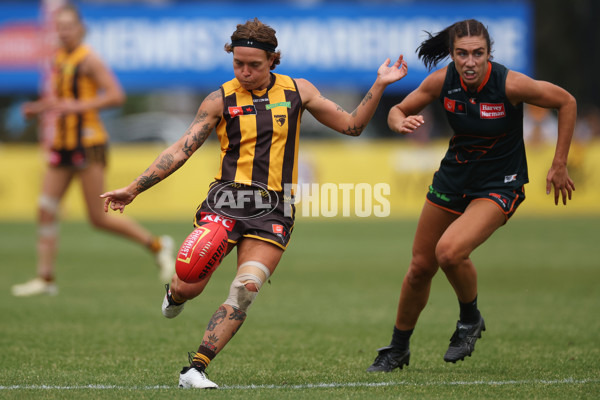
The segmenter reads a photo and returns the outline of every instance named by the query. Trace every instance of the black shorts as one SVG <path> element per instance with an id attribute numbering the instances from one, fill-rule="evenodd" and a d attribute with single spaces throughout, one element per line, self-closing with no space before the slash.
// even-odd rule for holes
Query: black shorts
<path id="1" fill-rule="evenodd" d="M 209 222 L 216 222 L 222 224 L 228 232 L 228 239 L 230 243 L 236 243 L 244 237 L 253 238 L 268 242 L 285 250 L 289 242 L 294 225 L 295 207 L 290 199 L 285 199 L 282 192 L 269 191 L 268 189 L 256 186 L 249 186 L 232 182 L 216 181 L 211 184 L 207 197 L 197 210 L 194 225 L 197 227 Z"/>
<path id="2" fill-rule="evenodd" d="M 472 200 L 482 199 L 491 201 L 499 207 L 504 214 L 507 220 L 512 216 L 518 207 L 525 199 L 524 187 L 515 190 L 501 189 L 492 189 L 468 194 L 446 193 L 438 192 L 433 186 L 429 186 L 429 191 L 427 194 L 427 201 L 432 204 L 438 207 L 455 214 L 462 214 Z"/>
<path id="3" fill-rule="evenodd" d="M 53 167 L 69 167 L 78 169 L 82 169 L 93 163 L 99 163 L 106 167 L 107 153 L 107 145 L 97 145 L 88 147 L 71 150 L 61 150 L 51 149 L 49 157 L 49 165 Z"/>

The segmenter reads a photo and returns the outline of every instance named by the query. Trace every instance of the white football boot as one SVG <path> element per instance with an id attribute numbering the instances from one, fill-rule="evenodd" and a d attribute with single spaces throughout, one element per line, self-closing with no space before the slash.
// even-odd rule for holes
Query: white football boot
<path id="1" fill-rule="evenodd" d="M 184 388 L 212 389 L 217 389 L 218 385 L 208 379 L 206 373 L 194 367 L 184 367 L 180 374 L 179 383 L 179 387 Z"/>
<path id="2" fill-rule="evenodd" d="M 58 294 L 58 288 L 54 282 L 48 282 L 38 277 L 22 284 L 13 285 L 11 289 L 14 296 L 22 297 L 40 295 L 49 295 L 53 296 Z"/>
<path id="3" fill-rule="evenodd" d="M 159 267 L 161 281 L 166 282 L 170 281 L 175 271 L 174 243 L 173 237 L 168 236 L 160 236 L 161 249 L 155 254 L 155 260 Z"/>
<path id="4" fill-rule="evenodd" d="M 179 315 L 182 311 L 184 307 L 185 302 L 178 304 L 172 301 L 171 295 L 169 287 L 169 284 L 165 284 L 166 292 L 162 305 L 162 313 L 165 317 L 170 319 L 175 317 Z"/>

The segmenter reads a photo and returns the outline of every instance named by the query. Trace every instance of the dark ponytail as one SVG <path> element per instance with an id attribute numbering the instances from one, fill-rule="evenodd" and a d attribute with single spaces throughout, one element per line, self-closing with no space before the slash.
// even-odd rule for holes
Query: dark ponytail
<path id="1" fill-rule="evenodd" d="M 468 36 L 483 36 L 486 40 L 488 48 L 488 53 L 491 53 L 491 47 L 492 43 L 487 29 L 482 23 L 473 19 L 458 22 L 433 35 L 429 32 L 426 32 L 429 37 L 417 48 L 418 57 L 422 60 L 426 67 L 431 70 L 435 66 L 450 55 L 454 48 L 454 43 L 457 38 Z"/>
<path id="2" fill-rule="evenodd" d="M 450 31 L 451 27 L 447 27 L 443 31 L 439 32 L 434 36 L 429 32 L 425 31 L 429 38 L 422 42 L 420 46 L 417 49 L 418 58 L 421 59 L 426 67 L 430 70 L 434 67 L 441 61 L 450 55 L 448 43 L 449 44 Z"/>

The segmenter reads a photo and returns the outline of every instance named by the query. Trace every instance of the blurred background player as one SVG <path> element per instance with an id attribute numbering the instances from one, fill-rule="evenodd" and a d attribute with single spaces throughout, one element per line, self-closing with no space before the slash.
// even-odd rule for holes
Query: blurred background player
<path id="1" fill-rule="evenodd" d="M 270 198 L 272 211 L 258 217 L 254 214 L 259 205 L 244 203 L 244 207 L 238 208 L 230 203 L 219 205 L 210 192 L 196 214 L 196 225 L 220 220 L 229 232 L 230 250 L 237 245 L 237 274 L 231 286 L 228 298 L 212 316 L 197 352 L 190 354 L 190 365 L 181 371 L 179 383 L 180 387 L 217 388 L 216 384 L 207 378 L 204 371 L 213 358 L 220 352 L 238 330 L 246 318 L 247 311 L 262 285 L 274 272 L 289 242 L 294 223 L 293 199 L 286 198 L 284 188 L 297 183 L 297 156 L 301 114 L 306 109 L 322 124 L 345 135 L 359 136 L 373 115 L 385 88 L 406 75 L 407 67 L 401 56 L 391 67 L 389 58 L 378 68 L 376 81 L 356 109 L 350 114 L 333 102 L 323 97 L 313 84 L 303 79 L 295 79 L 270 72 L 280 63 L 281 53 L 276 50 L 278 42 L 273 29 L 256 19 L 238 26 L 225 50 L 233 55 L 234 79 L 223 84 L 220 89 L 208 95 L 200 106 L 195 119 L 187 131 L 178 141 L 161 153 L 152 165 L 129 186 L 104 194 L 106 211 L 110 208 L 121 211 L 141 193 L 167 177 L 181 167 L 202 144 L 215 127 L 221 146 L 221 166 L 211 189 L 218 188 L 235 200 L 242 191 L 245 199 L 256 198 L 249 193 L 257 194 L 260 199 Z M 193 284 L 182 282 L 175 274 L 163 302 L 163 314 L 169 319 L 181 313 L 185 302 L 201 294 L 209 279 Z"/>
<path id="2" fill-rule="evenodd" d="M 52 98 L 45 98 L 24 104 L 23 111 L 26 117 L 41 116 L 45 113 L 54 113 L 57 119 L 54 137 L 51 142 L 48 164 L 44 175 L 39 204 L 38 257 L 37 278 L 12 287 L 12 293 L 16 296 L 26 296 L 42 294 L 56 294 L 58 289 L 55 283 L 55 261 L 58 242 L 58 218 L 60 202 L 75 175 L 80 179 L 89 219 L 94 227 L 116 233 L 147 247 L 154 255 L 159 268 L 161 279 L 168 281 L 174 270 L 173 241 L 169 236 L 156 237 L 133 220 L 109 216 L 102 211 L 102 200 L 98 197 L 104 190 L 104 184 L 108 136 L 97 113 L 99 109 L 121 105 L 126 98 L 114 75 L 95 53 L 83 43 L 85 29 L 77 9 L 67 4 L 56 11 L 55 20 L 60 46 L 55 55 L 53 69 L 53 83 L 55 91 Z"/>
<path id="3" fill-rule="evenodd" d="M 453 60 L 449 65 L 432 73 L 400 103 L 390 110 L 388 122 L 391 129 L 402 134 L 412 133 L 426 122 L 419 113 L 425 106 L 437 100 L 444 106 L 448 120 L 454 132 L 449 148 L 434 178 L 421 213 L 414 240 L 412 258 L 408 271 L 403 281 L 391 344 L 378 350 L 379 354 L 367 371 L 388 371 L 408 365 L 410 357 L 409 341 L 420 314 L 428 300 L 433 275 L 441 268 L 454 289 L 459 301 L 460 317 L 444 358 L 445 362 L 455 362 L 471 355 L 476 341 L 486 328 L 477 304 L 477 272 L 470 258 L 472 251 L 484 242 L 511 217 L 525 197 L 523 185 L 529 181 L 523 136 L 523 103 L 558 110 L 558 128 L 555 154 L 546 179 L 546 191 L 549 195 L 553 187 L 555 205 L 561 196 L 564 205 L 575 189 L 567 170 L 567 158 L 576 121 L 577 107 L 574 97 L 562 88 L 547 82 L 535 80 L 491 61 L 491 43 L 488 31 L 478 20 L 465 20 L 452 25 L 423 42 L 417 51 L 426 66 L 431 68 L 448 56 Z"/>

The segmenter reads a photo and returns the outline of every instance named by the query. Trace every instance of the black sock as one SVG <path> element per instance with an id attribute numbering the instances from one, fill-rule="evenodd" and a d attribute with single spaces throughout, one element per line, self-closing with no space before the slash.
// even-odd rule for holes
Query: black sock
<path id="1" fill-rule="evenodd" d="M 477 295 L 472 302 L 467 303 L 463 303 L 459 301 L 460 311 L 460 321 L 464 323 L 475 323 L 479 321 L 480 317 L 480 313 L 477 306 Z"/>
<path id="2" fill-rule="evenodd" d="M 404 351 L 409 348 L 409 341 L 414 329 L 404 331 L 397 329 L 394 325 L 392 340 L 390 345 L 398 350 Z"/>

